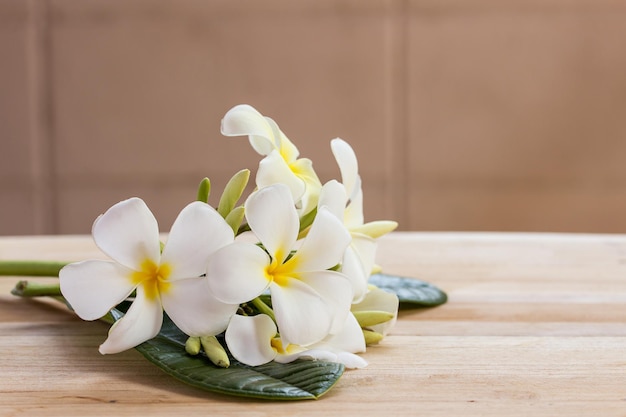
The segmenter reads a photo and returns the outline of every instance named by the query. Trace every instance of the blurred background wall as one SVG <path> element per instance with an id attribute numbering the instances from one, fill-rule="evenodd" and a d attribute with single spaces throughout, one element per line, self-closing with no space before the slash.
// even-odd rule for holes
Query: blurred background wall
<path id="1" fill-rule="evenodd" d="M 235 104 L 248 103 L 275 120 L 300 149 L 301 155 L 312 159 L 322 181 L 339 176 L 328 142 L 338 135 L 352 144 L 359 158 L 366 201 L 366 219 L 397 219 L 402 230 L 626 232 L 626 1 L 592 0 L 182 0 L 0 0 L 0 234 L 89 233 L 94 218 L 113 204 L 132 195 L 144 198 L 166 231 L 180 209 L 195 197 L 197 182 L 208 175 L 217 195 L 233 172 L 248 167 L 255 170 L 259 159 L 244 138 L 223 138 L 219 131 L 221 117 Z"/>

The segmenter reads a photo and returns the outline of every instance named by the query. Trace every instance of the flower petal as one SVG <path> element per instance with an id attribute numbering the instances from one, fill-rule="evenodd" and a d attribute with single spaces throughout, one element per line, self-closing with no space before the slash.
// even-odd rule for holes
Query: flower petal
<path id="1" fill-rule="evenodd" d="M 218 334 L 225 330 L 231 317 L 235 314 L 238 308 L 239 304 L 227 304 L 215 299 L 209 290 L 207 281 L 205 277 L 178 280 L 172 283 L 167 290 L 161 293 L 161 298 L 164 310 L 178 327 L 186 334 L 190 336 L 209 336 Z"/>
<path id="2" fill-rule="evenodd" d="M 359 176 L 356 181 L 358 185 L 354 188 L 353 192 L 349 196 L 349 202 L 346 208 L 344 216 L 344 222 L 347 228 L 351 230 L 362 225 L 364 221 L 363 208 L 363 195 L 362 190 L 360 185 L 361 181 Z"/>
<path id="3" fill-rule="evenodd" d="M 365 341 L 362 330 L 358 322 L 352 313 L 349 313 L 346 317 L 340 331 L 326 338 L 319 346 L 324 346 L 337 352 L 342 351 L 353 353 L 358 353 L 366 351 Z"/>
<path id="4" fill-rule="evenodd" d="M 280 129 L 277 123 L 272 119 L 266 116 L 265 118 L 270 127 L 272 128 L 274 140 L 278 150 L 287 163 L 295 162 L 299 155 L 299 151 L 297 148 L 287 137 Z"/>
<path id="5" fill-rule="evenodd" d="M 260 248 L 254 244 L 242 242 L 236 242 L 215 252 L 209 259 L 207 270 L 207 283 L 211 292 L 217 299 L 230 304 L 238 304 L 249 301 L 260 295 L 269 286 L 269 281 L 265 274 L 265 270 L 269 262 L 269 256 Z"/>
<path id="6" fill-rule="evenodd" d="M 304 181 L 305 187 L 305 191 L 300 199 L 301 203 L 301 209 L 302 213 L 307 213 L 312 210 L 317 206 L 322 185 L 316 173 L 313 168 L 313 164 L 311 160 L 306 158 L 301 158 L 289 164 L 290 169 L 296 176 L 298 178 Z"/>
<path id="7" fill-rule="evenodd" d="M 327 207 L 330 212 L 343 222 L 344 213 L 346 206 L 347 198 L 345 188 L 342 184 L 335 180 L 332 180 L 325 183 L 321 190 L 318 203 L 318 207 Z"/>
<path id="8" fill-rule="evenodd" d="M 372 272 L 375 262 L 377 246 L 377 241 L 365 234 L 351 233 L 352 239 L 350 246 L 358 257 L 363 267 L 365 273 L 369 276 Z"/>
<path id="9" fill-rule="evenodd" d="M 349 280 L 352 286 L 353 292 L 353 303 L 361 301 L 367 292 L 367 284 L 370 274 L 365 272 L 363 265 L 358 256 L 352 247 L 347 247 L 341 266 L 341 271 Z"/>
<path id="10" fill-rule="evenodd" d="M 299 219 L 288 189 L 284 184 L 276 184 L 261 189 L 252 194 L 245 203 L 246 216 L 251 229 L 269 252 L 272 257 L 278 257 L 277 262 L 282 263 L 289 254 L 295 243 L 299 232 Z"/>
<path id="11" fill-rule="evenodd" d="M 264 364 L 273 360 L 276 355 L 276 351 L 271 347 L 271 340 L 276 334 L 277 329 L 271 318 L 263 314 L 248 317 L 237 315 L 233 316 L 227 329 L 225 335 L 225 340 L 232 355 L 239 361 L 250 366 L 256 366 Z"/>
<path id="12" fill-rule="evenodd" d="M 135 287 L 130 278 L 132 271 L 122 265 L 109 261 L 92 260 L 74 263 L 67 265 L 59 272 L 60 286 L 63 295 L 80 318 L 84 320 L 95 320 L 105 315 L 112 308 L 128 297 Z"/>
<path id="13" fill-rule="evenodd" d="M 364 368 L 369 364 L 363 358 L 359 356 L 352 353 L 346 352 L 337 352 L 337 362 L 342 364 L 348 369 L 360 369 Z"/>
<path id="14" fill-rule="evenodd" d="M 333 352 L 327 350 L 319 349 L 306 349 L 293 354 L 283 355 L 278 354 L 274 360 L 278 363 L 288 363 L 292 362 L 297 359 L 312 360 L 316 360 L 330 362 L 337 362 L 337 355 Z"/>
<path id="15" fill-rule="evenodd" d="M 172 269 L 170 279 L 199 277 L 205 273 L 209 255 L 219 249 L 234 241 L 233 231 L 220 214 L 206 203 L 196 201 L 186 206 L 179 214 L 172 227 L 161 257 L 161 264 L 169 264 Z"/>
<path id="16" fill-rule="evenodd" d="M 262 114 L 251 106 L 243 104 L 234 107 L 228 111 L 222 120 L 221 125 L 221 133 L 226 136 L 241 136 L 248 135 L 250 143 L 256 152 L 262 155 L 267 155 L 273 150 L 278 148 L 279 142 L 275 139 L 273 130 L 271 125 Z"/>
<path id="17" fill-rule="evenodd" d="M 299 273 L 299 280 L 315 291 L 324 300 L 327 312 L 331 315 L 331 326 L 329 330 L 330 333 L 336 333 L 343 327 L 346 317 L 349 313 L 353 295 L 352 285 L 344 274 L 333 271 L 317 271 L 313 272 Z"/>
<path id="18" fill-rule="evenodd" d="M 355 153 L 349 144 L 345 141 L 339 138 L 331 140 L 331 149 L 341 172 L 342 182 L 346 188 L 348 196 L 351 196 L 355 187 L 358 174 L 358 162 Z"/>
<path id="19" fill-rule="evenodd" d="M 270 285 L 272 304 L 282 341 L 285 346 L 291 343 L 299 345 L 307 345 L 318 342 L 329 334 L 333 318 L 333 311 L 322 297 L 308 285 L 296 279 L 291 279 L 288 285 L 280 286 L 274 283 Z"/>
<path id="20" fill-rule="evenodd" d="M 163 311 L 160 302 L 155 299 L 147 299 L 143 285 L 137 286 L 137 293 L 136 297 L 128 311 L 122 318 L 115 322 L 109 331 L 109 335 L 107 339 L 99 348 L 100 353 L 105 354 L 117 353 L 134 347 L 156 336 L 161 328 L 163 317 Z"/>
<path id="21" fill-rule="evenodd" d="M 96 219 L 92 228 L 92 232 L 95 243 L 102 251 L 116 261 L 129 268 L 136 270 L 141 270 L 141 263 L 147 259 L 157 261 L 160 255 L 159 231 L 156 219 L 143 200 L 136 198 L 130 198 L 114 205 L 102 215 Z"/>
<path id="22" fill-rule="evenodd" d="M 337 265 L 343 257 L 346 248 L 350 243 L 351 237 L 340 220 L 335 217 L 327 208 L 321 207 L 318 212 L 309 232 L 301 247 L 296 253 L 288 262 L 296 262 L 298 271 L 312 271 L 329 269 Z"/>
<path id="23" fill-rule="evenodd" d="M 289 188 L 291 195 L 291 200 L 292 204 L 301 200 L 306 190 L 306 185 L 303 179 L 299 178 L 292 170 L 277 150 L 274 150 L 267 156 L 260 161 L 255 181 L 259 189 L 276 184 L 284 184 Z"/>
<path id="24" fill-rule="evenodd" d="M 369 236 L 373 238 L 377 238 L 382 236 L 392 231 L 397 228 L 398 224 L 396 221 L 381 220 L 379 221 L 375 221 L 369 222 L 360 226 L 356 228 L 352 229 L 352 231 L 364 234 Z"/>

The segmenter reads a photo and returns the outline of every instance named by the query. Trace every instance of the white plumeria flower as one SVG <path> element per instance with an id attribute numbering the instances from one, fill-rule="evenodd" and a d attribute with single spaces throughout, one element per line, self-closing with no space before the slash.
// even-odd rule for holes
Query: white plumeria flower
<path id="1" fill-rule="evenodd" d="M 255 151 L 261 155 L 266 156 L 260 162 L 256 177 L 256 183 L 259 188 L 278 183 L 285 183 L 289 188 L 295 202 L 299 202 L 302 214 L 306 214 L 316 206 L 321 184 L 320 180 L 313 169 L 311 160 L 306 158 L 298 158 L 299 152 L 295 145 L 288 139 L 271 118 L 265 117 L 250 105 L 237 105 L 228 111 L 222 120 L 221 127 L 222 134 L 226 136 L 248 136 L 250 143 Z"/>
<path id="2" fill-rule="evenodd" d="M 342 219 L 352 238 L 351 242 L 342 261 L 341 271 L 349 277 L 353 285 L 354 291 L 354 302 L 360 302 L 367 292 L 367 283 L 375 265 L 376 239 L 398 227 L 395 221 L 376 221 L 364 224 L 363 207 L 363 196 L 360 177 L 358 173 L 358 162 L 355 154 L 349 144 L 338 138 L 331 141 L 331 148 L 340 169 L 343 185 L 332 180 L 324 186 L 321 192 L 318 204 L 327 206 L 338 218 Z"/>
<path id="3" fill-rule="evenodd" d="M 346 249 L 341 264 L 341 271 L 347 276 L 351 283 L 353 290 L 353 303 L 361 301 L 367 292 L 367 283 L 374 264 L 376 245 L 375 239 L 363 234 L 351 232 L 344 223 L 346 230 L 350 233 L 351 239 L 350 245 Z M 346 208 L 347 197 L 345 187 L 340 183 L 335 180 L 331 180 L 323 186 L 320 196 L 319 204 L 326 207 L 339 219 L 343 219 L 343 215 Z"/>
<path id="4" fill-rule="evenodd" d="M 348 368 L 362 368 L 366 366 L 367 362 L 354 353 L 364 352 L 366 347 L 361 329 L 358 323 L 352 314 L 347 315 L 343 328 L 336 334 L 330 335 L 321 341 L 307 347 L 293 344 L 284 345 L 283 341 L 277 333 L 277 327 L 270 317 L 264 314 L 249 317 L 237 315 L 233 316 L 225 334 L 225 339 L 231 353 L 237 360 L 251 366 L 258 366 L 269 362 L 273 360 L 280 363 L 288 363 L 300 358 L 319 360 L 342 363 Z"/>
<path id="5" fill-rule="evenodd" d="M 288 344 L 307 345 L 318 342 L 329 334 L 340 330 L 349 311 L 353 289 L 344 274 L 328 270 L 338 264 L 351 238 L 342 226 L 340 221 L 325 208 L 319 210 L 308 234 L 297 251 L 293 253 L 299 231 L 299 220 L 288 188 L 281 183 L 260 189 L 249 196 L 245 204 L 245 212 L 250 228 L 265 249 L 251 243 L 237 242 L 220 249 L 211 258 L 206 272 L 210 289 L 217 298 L 227 303 L 243 303 L 254 299 L 268 289 L 271 295 L 273 309 L 282 340 Z"/>
<path id="6" fill-rule="evenodd" d="M 360 233 L 369 236 L 373 238 L 377 238 L 394 230 L 398 225 L 396 221 L 382 220 L 364 223 L 363 206 L 363 194 L 361 184 L 361 179 L 358 173 L 358 162 L 355 153 L 348 143 L 339 138 L 331 140 L 331 149 L 340 169 L 343 184 L 345 188 L 349 200 L 344 213 L 344 223 L 352 233 Z"/>
<path id="7" fill-rule="evenodd" d="M 182 331 L 191 336 L 216 335 L 224 330 L 239 306 L 221 302 L 214 298 L 208 290 L 205 274 L 208 257 L 211 253 L 235 240 L 233 231 L 216 211 L 205 203 L 195 202 L 185 207 L 174 222 L 168 239 L 161 254 L 157 221 L 145 203 L 140 198 L 132 198 L 116 204 L 94 222 L 92 232 L 95 243 L 113 261 L 91 260 L 70 264 L 62 269 L 59 274 L 61 291 L 79 317 L 86 320 L 98 319 L 124 300 L 136 289 L 136 296 L 127 313 L 112 326 L 107 339 L 99 348 L 102 354 L 117 353 L 138 345 L 156 336 L 161 328 L 164 310 Z"/>

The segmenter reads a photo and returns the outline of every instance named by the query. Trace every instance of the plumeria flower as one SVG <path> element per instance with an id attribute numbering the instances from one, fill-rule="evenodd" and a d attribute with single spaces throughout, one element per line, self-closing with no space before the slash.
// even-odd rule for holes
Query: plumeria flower
<path id="1" fill-rule="evenodd" d="M 397 222 L 388 220 L 381 220 L 365 223 L 363 212 L 363 194 L 361 184 L 361 179 L 358 173 L 358 162 L 355 154 L 349 143 L 339 138 L 331 140 L 331 149 L 339 167 L 342 179 L 342 183 L 346 189 L 346 192 L 349 199 L 344 212 L 344 223 L 352 233 L 360 233 L 369 236 L 373 238 L 377 238 L 394 230 L 398 226 Z"/>
<path id="2" fill-rule="evenodd" d="M 265 314 L 260 314 L 252 317 L 237 315 L 233 316 L 225 334 L 225 339 L 231 353 L 238 361 L 253 366 L 262 365 L 273 360 L 280 363 L 288 363 L 300 358 L 342 363 L 348 368 L 361 368 L 366 366 L 367 362 L 356 354 L 365 351 L 365 344 L 361 328 L 352 314 L 347 315 L 343 327 L 339 333 L 328 336 L 318 343 L 308 346 L 290 344 L 286 345 L 277 333 L 277 328 L 273 320 Z"/>
<path id="3" fill-rule="evenodd" d="M 337 265 L 351 239 L 339 220 L 324 207 L 319 210 L 308 234 L 297 251 L 293 252 L 299 231 L 299 219 L 288 188 L 282 183 L 260 189 L 249 196 L 245 203 L 245 214 L 250 228 L 262 246 L 244 242 L 236 242 L 217 251 L 210 259 L 207 274 L 210 289 L 216 297 L 226 303 L 243 303 L 254 299 L 269 289 L 276 321 L 284 344 L 307 345 L 318 342 L 329 334 L 339 331 L 348 315 L 351 301 L 353 297 L 351 284 L 343 274 L 329 269 Z"/>
<path id="4" fill-rule="evenodd" d="M 295 145 L 290 141 L 271 118 L 265 117 L 250 105 L 237 105 L 228 111 L 222 120 L 221 129 L 222 134 L 226 136 L 248 136 L 250 143 L 255 151 L 265 157 L 260 162 L 256 177 L 256 183 L 259 188 L 278 183 L 285 183 L 289 188 L 295 201 L 300 203 L 301 213 L 305 214 L 315 208 L 321 185 L 319 178 L 313 169 L 311 160 L 304 158 L 298 158 L 299 152 Z"/>
<path id="5" fill-rule="evenodd" d="M 89 260 L 68 265 L 60 271 L 60 285 L 62 293 L 80 318 L 92 321 L 101 317 L 136 291 L 135 298 L 126 314 L 111 327 L 108 337 L 99 349 L 102 354 L 116 353 L 133 347 L 156 336 L 161 328 L 164 310 L 182 331 L 191 336 L 216 335 L 224 330 L 239 306 L 218 301 L 208 291 L 205 274 L 208 257 L 211 253 L 234 241 L 233 231 L 216 211 L 205 203 L 195 202 L 185 207 L 174 222 L 168 239 L 161 253 L 157 221 L 145 203 L 140 198 L 132 198 L 116 204 L 94 222 L 92 232 L 95 243 L 113 261 Z"/>
<path id="6" fill-rule="evenodd" d="M 349 277 L 353 285 L 354 291 L 354 302 L 360 302 L 367 292 L 367 283 L 375 264 L 376 242 L 377 238 L 397 228 L 397 223 L 393 221 L 377 221 L 364 223 L 363 208 L 363 196 L 360 177 L 358 173 L 358 162 L 355 154 L 349 144 L 338 138 L 331 141 L 331 148 L 340 169 L 342 180 L 342 185 L 333 180 L 326 184 L 322 190 L 318 204 L 327 206 L 337 217 L 341 219 L 352 237 L 351 242 L 342 261 L 341 271 Z"/>
<path id="7" fill-rule="evenodd" d="M 347 232 L 350 233 L 351 239 L 350 245 L 346 249 L 344 256 L 341 262 L 341 271 L 347 276 L 351 283 L 353 291 L 353 298 L 352 302 L 358 302 L 362 300 L 367 291 L 367 283 L 374 263 L 376 244 L 375 239 L 360 233 L 351 233 L 344 223 Z M 345 188 L 343 185 L 335 180 L 331 180 L 323 186 L 320 196 L 319 204 L 326 207 L 339 219 L 343 219 L 344 211 L 346 210 L 347 196 Z"/>

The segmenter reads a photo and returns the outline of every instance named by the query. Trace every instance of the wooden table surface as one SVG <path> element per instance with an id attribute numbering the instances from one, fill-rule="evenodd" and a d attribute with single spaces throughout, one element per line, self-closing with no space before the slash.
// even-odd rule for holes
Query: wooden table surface
<path id="1" fill-rule="evenodd" d="M 449 303 L 433 309 L 402 311 L 393 333 L 362 356 L 370 363 L 365 369 L 346 372 L 330 393 L 316 401 L 282 402 L 242 399 L 208 393 L 176 381 L 146 361 L 134 350 L 115 355 L 100 356 L 97 349 L 106 336 L 108 326 L 99 322 L 84 322 L 55 303 L 20 299 L 8 293 L 18 278 L 0 276 L 0 416 L 176 415 L 279 416 L 385 416 L 408 415 L 435 416 L 520 416 L 557 415 L 584 416 L 626 416 L 626 236 L 612 235 L 443 233 L 397 233 L 381 238 L 378 259 L 385 272 L 418 278 L 435 284 L 448 293 Z M 0 259 L 33 259 L 78 260 L 102 256 L 87 236 L 0 238 Z"/>

